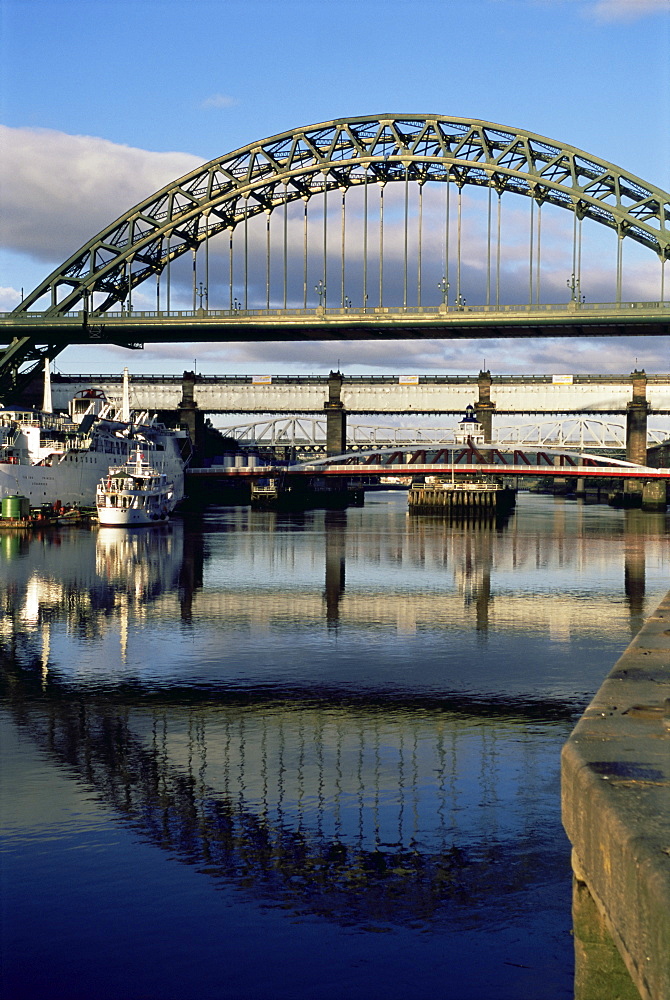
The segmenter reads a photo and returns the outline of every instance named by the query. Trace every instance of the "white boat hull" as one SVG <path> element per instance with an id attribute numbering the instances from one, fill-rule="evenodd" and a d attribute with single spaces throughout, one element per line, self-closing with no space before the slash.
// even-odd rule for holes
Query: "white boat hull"
<path id="1" fill-rule="evenodd" d="M 172 485 L 172 499 L 176 504 L 184 497 L 184 470 L 190 456 L 190 443 L 185 432 L 171 430 L 146 413 L 131 413 L 129 405 L 129 381 L 127 368 L 124 372 L 124 396 L 122 409 L 106 399 L 103 392 L 95 387 L 80 391 L 70 402 L 67 413 L 52 413 L 48 366 L 45 372 L 45 405 L 43 410 L 0 407 L 0 500 L 15 495 L 26 497 L 32 505 L 92 506 L 96 503 L 97 486 L 113 467 L 127 462 L 131 452 L 140 451 L 156 473 L 165 477 Z"/>
<path id="2" fill-rule="evenodd" d="M 32 507 L 59 502 L 63 505 L 94 506 L 97 483 L 125 456 L 111 452 L 90 450 L 85 451 L 69 451 L 59 458 L 55 457 L 51 465 L 12 464 L 3 460 L 0 453 L 0 500 L 8 496 L 18 495 L 27 497 Z M 160 452 L 160 468 L 174 485 L 175 502 L 179 502 L 184 497 L 184 463 L 173 440 L 166 436 L 163 440 L 165 449 Z M 147 452 L 158 466 L 153 451 Z"/>
<path id="3" fill-rule="evenodd" d="M 168 519 L 168 515 L 160 515 L 150 516 L 145 510 L 132 508 L 125 510 L 110 508 L 98 508 L 98 519 L 101 527 L 126 527 L 157 526 L 164 525 Z"/>
<path id="4" fill-rule="evenodd" d="M 138 448 L 133 456 L 123 465 L 114 467 L 100 481 L 96 490 L 96 505 L 100 526 L 119 527 L 149 526 L 164 523 L 175 506 L 174 484 L 168 480 L 164 473 L 147 462 L 143 452 Z"/>

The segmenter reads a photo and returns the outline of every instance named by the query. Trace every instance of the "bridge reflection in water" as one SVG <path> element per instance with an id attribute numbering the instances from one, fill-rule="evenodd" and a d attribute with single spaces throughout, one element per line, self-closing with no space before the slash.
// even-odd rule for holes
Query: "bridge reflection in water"
<path id="1" fill-rule="evenodd" d="M 76 778 L 143 838 L 206 875 L 216 886 L 233 886 L 244 898 L 342 928 L 440 928 L 458 933 L 523 924 L 532 937 L 543 921 L 569 980 L 570 864 L 558 813 L 558 751 L 579 711 L 607 668 L 593 654 L 604 628 L 624 647 L 667 573 L 666 517 L 521 496 L 518 514 L 506 523 L 451 524 L 432 518 L 407 518 L 401 498 L 376 500 L 369 508 L 294 517 L 230 507 L 144 534 L 104 531 L 0 539 L 0 656 L 4 703 L 19 728 L 59 769 Z M 567 662 L 563 675 L 548 670 L 550 643 Z"/>
<path id="2" fill-rule="evenodd" d="M 379 524 L 374 518 L 374 499 L 367 510 L 282 514 L 226 507 L 223 525 L 212 515 L 144 533 L 102 528 L 95 534 L 60 536 L 57 545 L 44 544 L 48 536 L 0 535 L 0 558 L 12 569 L 0 583 L 0 596 L 10 612 L 0 622 L 0 637 L 12 634 L 15 642 L 34 644 L 36 629 L 63 621 L 67 632 L 81 641 L 120 636 L 124 663 L 129 628 L 138 634 L 155 620 L 169 632 L 177 621 L 195 628 L 205 647 L 230 632 L 252 634 L 263 641 L 274 632 L 289 634 L 299 622 L 304 630 L 341 629 L 356 636 L 374 626 L 408 638 L 429 630 L 439 633 L 472 628 L 477 632 L 548 634 L 555 640 L 594 632 L 594 615 L 607 612 L 615 628 L 634 635 L 641 625 L 647 560 L 655 567 L 665 558 L 666 515 L 630 510 L 608 513 L 616 522 L 614 536 L 624 543 L 613 545 L 611 524 L 600 526 L 597 509 L 545 500 L 551 511 L 551 529 L 537 532 L 527 509 L 519 518 L 462 522 L 430 517 L 405 517 L 403 495 Z M 601 569 L 586 606 L 582 594 L 571 585 L 555 600 L 555 579 L 586 574 L 592 564 Z M 158 683 L 170 674 L 174 651 L 168 644 L 162 669 L 153 661 L 131 664 L 134 678 L 142 683 Z M 72 678 L 72 665 L 58 664 L 70 681 L 100 680 L 100 661 L 85 644 L 77 656 L 79 674 Z"/>
<path id="3" fill-rule="evenodd" d="M 89 702 L 76 704 L 58 699 L 37 707 L 14 701 L 15 716 L 40 746 L 70 768 L 146 838 L 214 878 L 232 879 L 256 897 L 287 901 L 298 910 L 309 909 L 346 923 L 468 918 L 444 905 L 483 905 L 490 891 L 509 893 L 508 908 L 515 909 L 514 895 L 559 866 L 569 872 L 566 861 L 542 836 L 541 801 L 546 794 L 547 776 L 555 770 L 530 720 L 490 721 L 458 713 L 359 706 L 327 708 L 316 706 L 140 706 Z M 510 800 L 509 784 L 515 772 L 520 784 Z M 510 734 L 517 748 L 510 753 Z"/>

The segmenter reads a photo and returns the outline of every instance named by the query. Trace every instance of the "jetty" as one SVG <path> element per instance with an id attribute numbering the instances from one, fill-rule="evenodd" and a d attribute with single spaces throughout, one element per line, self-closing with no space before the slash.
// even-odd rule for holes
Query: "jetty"
<path id="1" fill-rule="evenodd" d="M 425 482 L 412 482 L 408 496 L 408 505 L 410 513 L 504 514 L 512 510 L 516 502 L 516 490 L 496 481 L 483 479 L 460 481 L 452 481 L 439 477 L 426 477 Z"/>
<path id="2" fill-rule="evenodd" d="M 52 527 L 68 524 L 88 524 L 98 519 L 94 508 L 56 506 L 48 504 L 37 507 L 31 507 L 27 497 L 16 495 L 3 498 L 0 507 L 0 530 L 28 531 L 39 528 Z"/>

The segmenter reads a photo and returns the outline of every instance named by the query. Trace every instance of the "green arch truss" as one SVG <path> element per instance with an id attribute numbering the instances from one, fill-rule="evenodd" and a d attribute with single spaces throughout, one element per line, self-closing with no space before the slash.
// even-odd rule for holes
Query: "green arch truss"
<path id="1" fill-rule="evenodd" d="M 420 184 L 437 181 L 491 188 L 500 195 L 508 191 L 571 210 L 579 219 L 590 218 L 653 250 L 663 262 L 670 257 L 670 194 L 597 157 L 529 132 L 476 120 L 426 115 L 408 116 L 384 115 L 338 120 L 291 131 L 248 145 L 207 163 L 171 183 L 129 211 L 89 241 L 26 297 L 13 312 L 24 313 L 48 292 L 51 297 L 45 314 L 59 315 L 90 303 L 92 293 L 103 293 L 104 299 L 95 311 L 105 311 L 124 301 L 132 288 L 162 271 L 168 263 L 220 232 L 233 229 L 245 219 L 293 201 L 370 182 L 414 181 Z"/>

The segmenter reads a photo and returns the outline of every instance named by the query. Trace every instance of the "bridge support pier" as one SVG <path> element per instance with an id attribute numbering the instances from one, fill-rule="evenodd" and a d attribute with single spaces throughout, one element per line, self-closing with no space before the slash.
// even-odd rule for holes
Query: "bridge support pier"
<path id="1" fill-rule="evenodd" d="M 184 371 L 182 378 L 182 398 L 179 404 L 178 411 L 179 424 L 188 430 L 194 450 L 193 464 L 198 465 L 201 452 L 204 434 L 204 414 L 200 411 L 194 398 L 194 392 L 196 376 L 193 371 Z"/>
<path id="2" fill-rule="evenodd" d="M 323 405 L 326 417 L 326 456 L 342 455 L 346 450 L 346 413 L 341 398 L 341 389 L 343 381 L 341 373 L 330 371 L 328 385 L 328 401 Z"/>
<path id="3" fill-rule="evenodd" d="M 485 442 L 492 442 L 492 417 L 496 404 L 491 401 L 491 376 L 490 371 L 480 371 L 478 378 L 478 399 L 475 408 L 477 421 L 481 424 Z"/>
<path id="4" fill-rule="evenodd" d="M 667 506 L 667 486 L 665 480 L 654 480 L 643 483 L 642 491 L 642 509 L 649 511 L 665 511 Z"/>
<path id="5" fill-rule="evenodd" d="M 632 401 L 627 404 L 626 434 L 626 460 L 642 465 L 647 465 L 647 418 L 649 406 L 646 396 L 647 377 L 644 371 L 635 370 L 631 375 L 633 394 Z M 644 487 L 640 481 L 626 481 L 624 489 L 624 493 L 641 495 Z"/>

